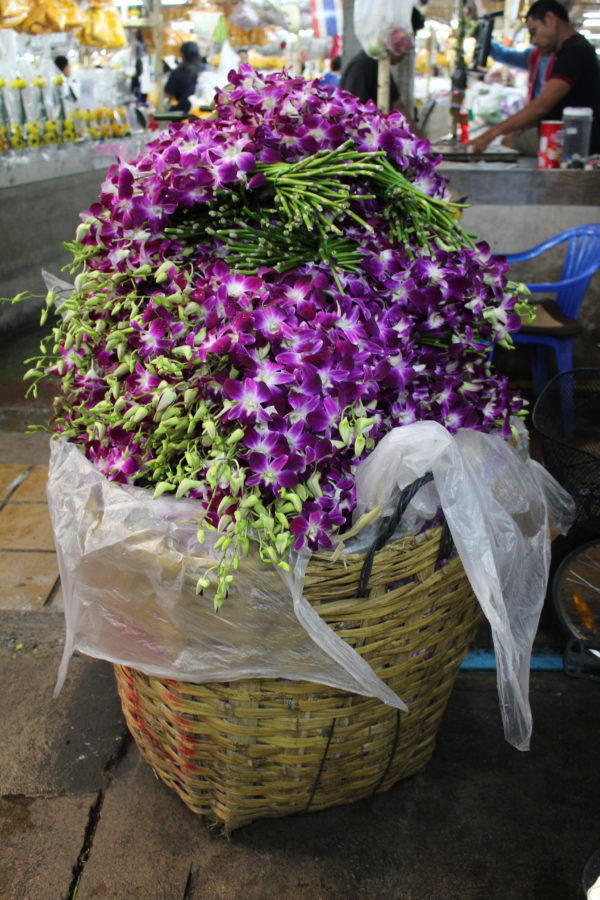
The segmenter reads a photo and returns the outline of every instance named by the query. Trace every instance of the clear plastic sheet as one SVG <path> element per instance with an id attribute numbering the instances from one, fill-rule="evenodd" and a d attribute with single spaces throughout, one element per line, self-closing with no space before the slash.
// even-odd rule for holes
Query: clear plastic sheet
<path id="1" fill-rule="evenodd" d="M 73 444 L 52 440 L 48 495 L 64 598 L 67 636 L 55 694 L 62 688 L 71 654 L 76 650 L 91 656 L 134 667 L 147 674 L 184 681 L 206 682 L 266 677 L 313 681 L 379 699 L 402 710 L 407 707 L 359 655 L 321 619 L 301 593 L 308 554 L 299 556 L 290 574 L 260 562 L 255 553 L 242 561 L 226 602 L 218 614 L 214 612 L 211 598 L 195 594 L 196 582 L 215 561 L 210 549 L 219 535 L 209 533 L 203 546 L 197 543 L 194 521 L 200 514 L 199 503 L 164 497 L 153 499 L 149 491 L 108 481 Z"/>
<path id="2" fill-rule="evenodd" d="M 54 291 L 56 298 L 54 304 L 55 308 L 59 310 L 63 303 L 70 297 L 73 292 L 73 284 L 67 282 L 42 268 L 41 272 L 47 291 Z"/>
<path id="3" fill-rule="evenodd" d="M 195 595 L 196 580 L 215 561 L 210 552 L 217 535 L 198 545 L 194 523 L 200 507 L 194 502 L 163 496 L 155 501 L 147 490 L 108 482 L 73 445 L 56 439 L 52 442 L 48 494 L 64 596 L 67 636 L 56 692 L 62 687 L 70 657 L 74 650 L 162 677 L 201 682 L 267 677 L 314 681 L 371 697 L 405 710 L 405 704 L 377 676 L 366 662 L 327 626 L 302 595 L 308 553 L 296 557 L 290 575 L 263 563 L 254 554 L 242 561 L 226 603 L 217 615 L 209 598 Z M 499 436 L 462 429 L 454 438 L 438 423 L 423 422 L 392 430 L 359 468 L 357 478 L 359 515 L 381 505 L 390 514 L 397 491 L 431 470 L 435 481 L 417 494 L 404 525 L 416 533 L 442 506 L 471 585 L 492 627 L 498 665 L 498 687 L 506 738 L 520 749 L 527 749 L 531 729 L 528 690 L 530 652 L 544 597 L 550 557 L 549 514 L 558 530 L 568 529 L 574 502 L 542 468 Z"/>
<path id="4" fill-rule="evenodd" d="M 515 447 L 498 436 L 461 428 L 454 437 L 442 426 L 433 422 L 421 422 L 391 430 L 361 466 L 357 472 L 358 516 L 382 503 L 385 512 L 394 488 L 401 489 L 431 470 L 435 480 L 420 493 L 413 504 L 412 526 L 415 530 L 430 517 L 436 501 L 432 494 L 435 490 L 471 586 L 491 626 L 497 665 L 497 684 L 505 736 L 517 749 L 528 750 L 532 727 L 528 695 L 531 651 L 546 591 L 550 559 L 550 525 L 566 533 L 574 518 L 574 502 L 545 469 L 528 456 L 521 431 L 520 446 Z"/>

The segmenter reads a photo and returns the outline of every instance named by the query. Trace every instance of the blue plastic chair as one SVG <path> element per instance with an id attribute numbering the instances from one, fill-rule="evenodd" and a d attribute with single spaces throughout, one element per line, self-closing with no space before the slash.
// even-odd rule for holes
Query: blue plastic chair
<path id="1" fill-rule="evenodd" d="M 593 275 L 600 266 L 600 223 L 573 227 L 524 252 L 504 255 L 509 264 L 531 259 L 564 242 L 568 243 L 566 257 L 560 281 L 544 283 L 526 283 L 532 293 L 554 293 L 556 298 L 537 301 L 559 324 L 555 326 L 525 326 L 513 336 L 514 344 L 525 344 L 530 347 L 532 367 L 533 390 L 535 397 L 540 394 L 548 380 L 548 349 L 554 350 L 558 374 L 573 369 L 573 339 L 581 330 L 577 318 L 586 290 Z"/>

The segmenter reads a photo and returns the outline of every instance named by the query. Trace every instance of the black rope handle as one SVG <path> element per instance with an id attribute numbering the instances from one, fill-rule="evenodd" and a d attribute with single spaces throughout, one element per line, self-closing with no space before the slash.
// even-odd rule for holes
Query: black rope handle
<path id="1" fill-rule="evenodd" d="M 429 472 L 409 485 L 402 491 L 396 508 L 393 514 L 382 523 L 381 529 L 367 553 L 364 561 L 359 582 L 359 596 L 365 595 L 371 573 L 375 555 L 391 538 L 395 533 L 409 504 L 422 487 L 433 480 L 433 474 Z M 453 540 L 447 523 L 444 517 L 443 527 L 438 558 L 441 560 L 449 558 L 453 545 Z"/>
<path id="2" fill-rule="evenodd" d="M 440 562 L 449 558 L 454 548 L 454 541 L 446 517 L 443 518 L 442 532 L 439 549 L 438 558 Z"/>

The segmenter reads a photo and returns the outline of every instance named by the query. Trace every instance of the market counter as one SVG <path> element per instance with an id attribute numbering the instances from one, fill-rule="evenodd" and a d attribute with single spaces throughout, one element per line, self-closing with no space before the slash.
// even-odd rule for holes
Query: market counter
<path id="1" fill-rule="evenodd" d="M 558 206 L 562 205 L 587 207 L 600 205 L 600 172 L 596 170 L 583 170 L 563 169 L 541 170 L 536 168 L 535 159 L 521 157 L 514 163 L 476 161 L 468 162 L 442 161 L 438 170 L 448 179 L 455 194 L 469 196 L 469 202 L 478 205 L 529 205 Z"/>
<path id="2" fill-rule="evenodd" d="M 592 170 L 538 170 L 534 159 L 521 157 L 514 163 L 490 162 L 442 162 L 438 170 L 448 179 L 454 198 L 465 198 L 470 207 L 463 212 L 462 223 L 465 228 L 487 242 L 495 253 L 511 253 L 523 251 L 570 227 L 600 222 L 600 172 Z M 545 282 L 560 276 L 564 253 L 558 248 L 550 254 L 514 267 L 514 277 L 524 280 Z M 600 273 L 596 273 L 586 294 L 579 319 L 585 331 L 600 333 Z"/>
<path id="3" fill-rule="evenodd" d="M 125 159 L 133 159 L 150 136 L 145 133 L 128 138 L 81 146 L 59 147 L 51 154 L 42 152 L 27 165 L 25 155 L 0 162 L 0 296 L 12 296 L 25 289 L 41 295 L 46 292 L 40 270 L 45 268 L 57 275 L 70 258 L 62 243 L 73 239 L 80 213 L 95 201 L 106 170 L 118 154 Z M 600 205 L 600 173 L 596 171 L 562 170 L 537 170 L 533 159 L 519 158 L 516 163 L 492 162 L 441 162 L 440 171 L 448 179 L 455 197 L 466 197 L 470 206 L 463 214 L 463 226 L 490 244 L 496 253 L 524 250 L 573 225 L 598 222 Z M 18 325 L 35 324 L 43 301 L 14 306 L 0 305 L 0 335 Z M 582 310 L 581 319 L 585 330 L 600 332 L 600 277 L 597 273 L 590 286 Z M 544 268 L 542 279 L 539 267 L 548 261 L 524 264 L 515 277 L 531 280 L 545 280 L 560 273 L 560 254 L 556 252 L 553 271 Z"/>
<path id="4" fill-rule="evenodd" d="M 106 172 L 117 156 L 131 161 L 150 137 L 146 131 L 130 137 L 78 145 L 65 145 L 46 150 L 32 151 L 0 159 L 0 297 L 11 297 L 26 289 L 39 296 L 39 300 L 16 305 L 0 304 L 0 335 L 38 323 L 45 287 L 41 272 L 43 268 L 66 280 L 70 277 L 59 270 L 71 260 L 62 243 L 73 240 L 80 219 L 78 215 L 96 200 Z"/>

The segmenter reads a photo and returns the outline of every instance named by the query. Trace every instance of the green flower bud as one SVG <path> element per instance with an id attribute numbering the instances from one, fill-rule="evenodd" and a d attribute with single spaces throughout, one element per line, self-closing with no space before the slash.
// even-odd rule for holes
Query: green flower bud
<path id="1" fill-rule="evenodd" d="M 176 486 L 165 481 L 160 481 L 155 487 L 153 493 L 153 498 L 156 499 L 166 492 L 171 492 L 175 490 Z"/>
<path id="2" fill-rule="evenodd" d="M 157 406 L 157 410 L 161 411 L 165 409 L 173 403 L 177 398 L 177 393 L 170 388 L 166 388 L 161 394 Z"/>

